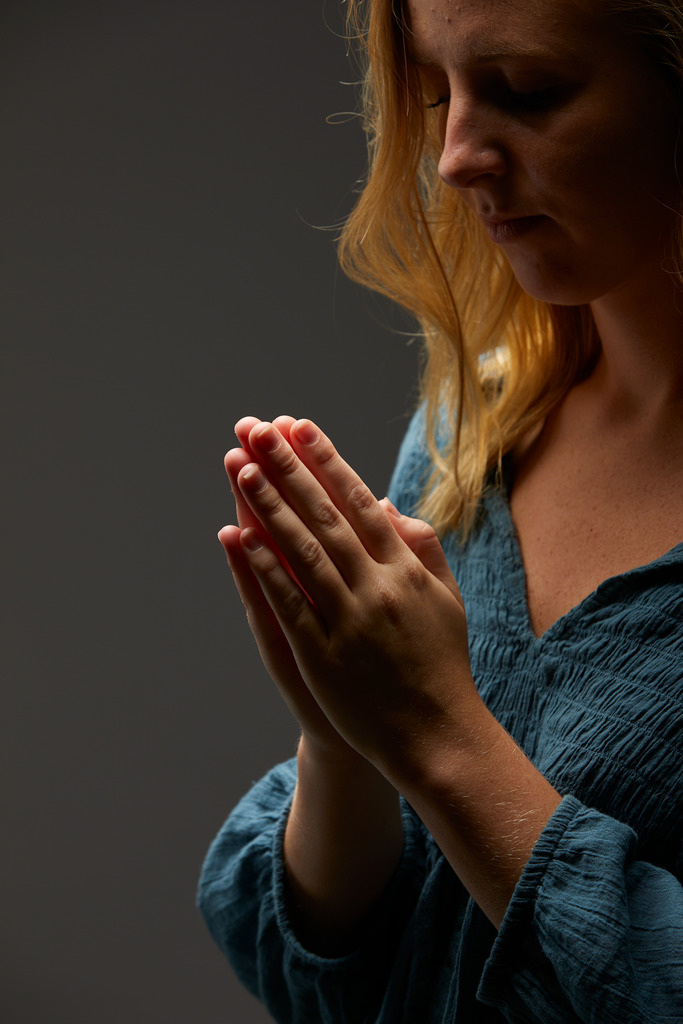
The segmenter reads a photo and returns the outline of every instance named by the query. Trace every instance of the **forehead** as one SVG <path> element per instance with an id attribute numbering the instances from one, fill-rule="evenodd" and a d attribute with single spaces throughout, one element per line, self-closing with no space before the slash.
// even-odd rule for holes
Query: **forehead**
<path id="1" fill-rule="evenodd" d="M 605 26 L 587 0 L 404 0 L 407 46 L 411 57 L 419 63 L 444 63 L 449 56 L 463 57 L 503 53 L 519 54 L 553 52 L 587 58 L 604 37 Z"/>

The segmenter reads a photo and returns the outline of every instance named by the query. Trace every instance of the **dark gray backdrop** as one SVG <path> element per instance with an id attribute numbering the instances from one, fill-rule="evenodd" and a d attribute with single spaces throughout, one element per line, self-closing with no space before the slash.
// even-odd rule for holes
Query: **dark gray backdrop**
<path id="1" fill-rule="evenodd" d="M 353 122 L 332 128 L 324 118 L 355 105 L 343 41 L 325 26 L 341 28 L 338 0 L 292 3 L 225 0 L 4 0 L 0 24 L 2 409 L 4 597 L 2 753 L 2 877 L 0 1018 L 8 1024 L 249 1024 L 266 1020 L 208 938 L 193 902 L 197 875 L 207 844 L 240 794 L 271 765 L 293 753 L 296 732 L 258 661 L 214 533 L 232 514 L 221 462 L 238 416 L 289 413 L 317 418 L 377 492 L 383 493 L 413 394 L 415 351 L 385 327 L 388 311 L 345 281 L 335 270 L 333 234 L 311 226 L 333 224 L 347 209 L 364 161 L 362 132 Z"/>

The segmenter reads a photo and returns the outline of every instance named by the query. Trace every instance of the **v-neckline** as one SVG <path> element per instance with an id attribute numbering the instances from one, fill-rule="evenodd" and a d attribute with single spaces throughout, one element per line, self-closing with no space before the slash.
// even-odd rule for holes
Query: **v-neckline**
<path id="1" fill-rule="evenodd" d="M 605 578 L 588 594 L 559 617 L 540 634 L 536 633 L 532 624 L 528 601 L 527 576 L 518 535 L 511 510 L 507 476 L 504 472 L 502 485 L 491 491 L 487 498 L 487 513 L 493 516 L 495 530 L 504 540 L 510 572 L 505 574 L 503 587 L 508 593 L 518 618 L 520 627 L 535 643 L 542 644 L 565 632 L 575 620 L 593 608 L 599 606 L 606 593 L 622 585 L 624 581 L 675 558 L 679 552 L 683 557 L 683 541 L 679 542 L 667 551 L 651 561 Z"/>

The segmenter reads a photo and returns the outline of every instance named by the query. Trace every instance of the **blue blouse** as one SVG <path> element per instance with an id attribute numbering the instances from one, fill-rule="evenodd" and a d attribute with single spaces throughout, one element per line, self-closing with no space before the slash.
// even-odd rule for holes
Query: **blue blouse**
<path id="1" fill-rule="evenodd" d="M 564 798 L 532 852 L 498 933 L 470 898 L 416 814 L 403 802 L 404 846 L 402 861 L 368 925 L 365 941 L 348 956 L 327 960 L 303 948 L 289 922 L 285 901 L 282 839 L 297 772 L 294 760 L 272 770 L 240 802 L 210 848 L 201 876 L 198 901 L 210 930 L 246 986 L 263 1001 L 278 1024 L 570 1024 L 683 1024 L 683 543 L 652 563 L 608 580 L 537 639 L 528 618 L 524 570 L 505 491 L 492 490 L 485 495 L 476 531 L 464 547 L 451 535 L 443 545 L 466 604 L 473 676 L 487 706 Z M 389 493 L 404 513 L 412 513 L 429 463 L 423 440 L 423 416 L 417 413 L 403 443 Z"/>

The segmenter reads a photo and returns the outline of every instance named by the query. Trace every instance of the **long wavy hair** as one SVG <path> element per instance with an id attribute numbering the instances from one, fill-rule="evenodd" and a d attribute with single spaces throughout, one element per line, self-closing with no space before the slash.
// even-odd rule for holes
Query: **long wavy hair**
<path id="1" fill-rule="evenodd" d="M 362 111 L 369 152 L 368 172 L 362 191 L 339 239 L 340 265 L 351 278 L 390 298 L 415 316 L 424 347 L 420 392 L 426 406 L 427 442 L 433 466 L 418 511 L 441 534 L 456 527 L 464 538 L 471 530 L 486 481 L 501 470 L 502 457 L 536 426 L 595 362 L 600 342 L 589 307 L 554 306 L 530 297 L 519 286 L 506 259 L 457 192 L 440 181 L 437 169 L 441 148 L 436 119 L 426 117 L 420 70 L 406 56 L 406 29 L 401 0 L 347 0 L 349 34 L 357 43 L 362 69 Z M 589 0 L 589 7 L 613 15 L 653 54 L 679 103 L 683 79 L 683 4 L 678 0 Z M 683 282 L 683 231 L 672 246 L 672 269 Z"/>

